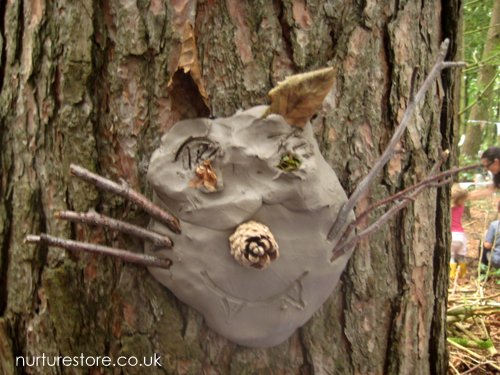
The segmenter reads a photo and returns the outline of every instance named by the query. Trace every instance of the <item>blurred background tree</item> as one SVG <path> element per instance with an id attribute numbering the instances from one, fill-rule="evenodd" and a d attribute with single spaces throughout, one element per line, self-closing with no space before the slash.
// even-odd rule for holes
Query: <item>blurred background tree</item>
<path id="1" fill-rule="evenodd" d="M 464 5 L 464 21 L 463 44 L 464 58 L 468 65 L 463 71 L 463 86 L 460 116 L 460 160 L 463 165 L 477 160 L 481 151 L 490 146 L 498 144 L 499 136 L 498 128 L 500 124 L 500 80 L 498 74 L 498 67 L 500 63 L 500 2 L 492 0 L 469 0 Z"/>

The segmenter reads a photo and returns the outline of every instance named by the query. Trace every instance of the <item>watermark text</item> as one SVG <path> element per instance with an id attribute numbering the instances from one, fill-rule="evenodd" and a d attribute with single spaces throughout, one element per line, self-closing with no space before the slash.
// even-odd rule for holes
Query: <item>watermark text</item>
<path id="1" fill-rule="evenodd" d="M 152 356 L 136 357 L 138 356 L 120 356 L 116 358 L 116 360 L 108 356 L 93 356 L 81 354 L 78 356 L 51 356 L 44 353 L 40 355 L 22 356 L 16 356 L 15 361 L 16 367 L 128 367 L 162 367 L 161 362 L 161 356 L 156 353 Z"/>

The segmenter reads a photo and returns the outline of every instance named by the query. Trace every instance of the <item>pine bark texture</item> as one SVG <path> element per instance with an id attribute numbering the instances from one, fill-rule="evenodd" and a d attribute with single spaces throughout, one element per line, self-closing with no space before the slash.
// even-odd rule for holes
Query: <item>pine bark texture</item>
<path id="1" fill-rule="evenodd" d="M 447 286 L 448 201 L 447 190 L 428 190 L 390 224 L 357 248 L 337 290 L 314 317 L 281 346 L 265 350 L 241 348 L 218 336 L 204 325 L 201 315 L 180 302 L 144 270 L 112 259 L 23 244 L 25 235 L 40 232 L 126 248 L 142 248 L 138 241 L 98 229 L 56 221 L 54 211 L 69 209 L 84 211 L 91 209 L 144 226 L 149 218 L 121 199 L 99 192 L 67 175 L 70 163 L 76 163 L 116 180 L 122 178 L 139 191 L 150 193 L 145 178 L 148 162 L 161 137 L 178 120 L 202 115 L 227 116 L 239 109 L 267 102 L 266 93 L 280 80 L 291 74 L 333 65 L 338 75 L 324 110 L 314 121 L 319 143 L 347 192 L 351 192 L 383 149 L 407 104 L 412 69 L 419 65 L 421 83 L 444 37 L 452 38 L 449 60 L 454 58 L 460 1 L 325 1 L 313 0 L 249 1 L 131 0 L 81 1 L 9 0 L 0 3 L 0 164 L 0 374 L 143 374 L 145 368 L 16 367 L 15 357 L 36 355 L 149 356 L 159 352 L 163 368 L 147 368 L 150 374 L 445 374 L 447 363 L 444 330 Z M 401 148 L 357 210 L 425 177 L 441 148 L 450 148 L 453 142 L 454 73 L 447 71 L 426 97 L 402 141 Z"/>

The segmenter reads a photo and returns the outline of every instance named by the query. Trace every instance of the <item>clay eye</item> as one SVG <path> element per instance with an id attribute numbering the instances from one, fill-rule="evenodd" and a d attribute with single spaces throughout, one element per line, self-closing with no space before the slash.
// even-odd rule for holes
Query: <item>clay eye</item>
<path id="1" fill-rule="evenodd" d="M 218 156 L 222 156 L 222 150 L 220 144 L 217 142 L 213 141 L 206 137 L 189 137 L 179 147 L 175 155 L 174 162 L 182 161 L 183 168 L 186 170 L 194 170 L 200 165 L 207 161 L 210 162 Z"/>
<path id="2" fill-rule="evenodd" d="M 219 143 L 203 136 L 194 137 L 190 136 L 179 147 L 175 153 L 174 162 L 178 162 L 182 163 L 182 168 L 186 171 L 194 172 L 189 180 L 188 185 L 199 190 L 204 193 L 213 193 L 222 189 L 222 181 L 220 177 L 220 173 L 217 172 L 211 162 L 217 157 L 222 156 L 222 149 Z"/>
<path id="3" fill-rule="evenodd" d="M 313 155 L 313 147 L 308 141 L 299 135 L 292 134 L 292 136 L 288 136 L 280 143 L 278 151 L 279 159 L 278 163 L 276 164 L 276 168 L 286 173 L 293 173 L 299 170 L 303 169 L 303 163 L 306 163 Z"/>

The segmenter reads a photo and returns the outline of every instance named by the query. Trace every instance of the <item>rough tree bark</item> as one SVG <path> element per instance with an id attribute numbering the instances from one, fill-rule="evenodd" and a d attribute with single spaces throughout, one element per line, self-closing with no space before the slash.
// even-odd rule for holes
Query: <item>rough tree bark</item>
<path id="1" fill-rule="evenodd" d="M 446 190 L 430 190 L 372 238 L 358 247 L 337 290 L 313 318 L 281 346 L 265 350 L 238 347 L 209 330 L 197 312 L 185 306 L 142 269 L 110 259 L 23 244 L 25 235 L 42 231 L 59 236 L 132 248 L 141 245 L 130 238 L 55 220 L 52 213 L 60 209 L 95 210 L 144 226 L 148 218 L 123 200 L 101 193 L 67 176 L 69 163 L 77 163 L 116 180 L 122 177 L 138 190 L 148 193 L 145 177 L 149 159 L 160 138 L 179 119 L 206 115 L 227 116 L 242 108 L 264 103 L 268 90 L 286 75 L 332 65 L 338 72 L 332 93 L 328 96 L 323 113 L 314 120 L 318 140 L 347 192 L 351 192 L 382 150 L 407 103 L 412 69 L 420 65 L 420 81 L 425 76 L 444 37 L 452 39 L 449 60 L 453 59 L 460 1 L 330 1 L 308 0 L 259 1 L 121 0 L 93 1 L 6 0 L 0 3 L 0 135 L 1 139 L 0 220 L 0 371 L 4 374 L 30 374 L 145 373 L 138 367 L 96 369 L 63 367 L 15 367 L 15 357 L 38 355 L 148 356 L 159 352 L 163 367 L 147 369 L 153 374 L 445 374 L 447 364 L 444 325 L 447 279 L 448 207 Z M 391 162 L 358 211 L 367 204 L 425 177 L 441 148 L 450 148 L 453 140 L 453 73 L 448 71 L 427 96 L 401 144 L 401 151 Z"/>

